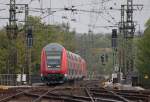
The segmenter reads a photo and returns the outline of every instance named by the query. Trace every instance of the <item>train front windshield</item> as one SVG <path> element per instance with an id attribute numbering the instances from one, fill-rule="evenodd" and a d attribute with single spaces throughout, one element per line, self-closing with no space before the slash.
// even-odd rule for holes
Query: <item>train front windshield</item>
<path id="1" fill-rule="evenodd" d="M 60 69 L 61 61 L 61 52 L 60 51 L 56 51 L 54 52 L 50 51 L 46 53 L 47 55 L 47 61 L 48 69 L 55 70 L 56 70 Z"/>

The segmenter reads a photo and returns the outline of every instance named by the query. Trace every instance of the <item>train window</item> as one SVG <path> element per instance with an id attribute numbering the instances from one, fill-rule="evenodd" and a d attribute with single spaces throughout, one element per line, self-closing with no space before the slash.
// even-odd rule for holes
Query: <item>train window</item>
<path id="1" fill-rule="evenodd" d="M 74 64 L 76 65 L 76 69 L 78 70 L 78 63 Z"/>
<path id="2" fill-rule="evenodd" d="M 78 61 L 77 55 L 76 57 L 75 55 L 75 60 Z"/>
<path id="3" fill-rule="evenodd" d="M 69 53 L 67 51 L 67 58 L 69 58 Z"/>
<path id="4" fill-rule="evenodd" d="M 68 62 L 68 67 L 70 70 L 70 64 L 69 60 L 67 60 Z"/>
<path id="5" fill-rule="evenodd" d="M 70 53 L 69 55 L 69 60 L 70 58 Z"/>
<path id="6" fill-rule="evenodd" d="M 70 65 L 71 63 L 70 68 L 73 69 L 73 65 L 71 60 L 71 62 Z"/>
<path id="7" fill-rule="evenodd" d="M 74 75 L 74 69 L 72 69 L 72 75 Z"/>
<path id="8" fill-rule="evenodd" d="M 47 64 L 50 65 L 60 65 L 60 59 L 47 59 Z"/>
<path id="9" fill-rule="evenodd" d="M 81 62 L 81 57 L 79 60 L 80 64 Z"/>
<path id="10" fill-rule="evenodd" d="M 61 51 L 46 51 L 46 55 L 49 56 L 61 56 Z"/>
<path id="11" fill-rule="evenodd" d="M 72 60 L 72 68 L 71 66 L 72 70 L 74 68 L 74 64 Z"/>
<path id="12" fill-rule="evenodd" d="M 74 66 L 73 65 L 73 61 L 71 64 L 71 65 L 72 70 Z"/>
<path id="13" fill-rule="evenodd" d="M 56 52 L 52 51 L 46 51 L 47 59 L 47 64 L 48 66 L 55 67 L 61 64 L 61 53 L 62 55 L 61 51 L 54 51 Z"/>
<path id="14" fill-rule="evenodd" d="M 68 51 L 68 57 L 70 60 L 70 53 Z"/>
<path id="15" fill-rule="evenodd" d="M 72 62 L 70 60 L 70 64 L 69 68 L 72 69 Z"/>
<path id="16" fill-rule="evenodd" d="M 76 63 L 76 56 L 74 56 L 74 60 Z"/>
<path id="17" fill-rule="evenodd" d="M 69 67 L 72 68 L 72 63 L 73 62 L 69 61 Z"/>
<path id="18" fill-rule="evenodd" d="M 80 71 L 80 64 L 78 62 L 78 68 Z"/>
<path id="19" fill-rule="evenodd" d="M 69 69 L 71 69 L 71 61 L 69 59 Z"/>
<path id="20" fill-rule="evenodd" d="M 73 60 L 73 56 L 71 54 L 71 60 Z"/>
<path id="21" fill-rule="evenodd" d="M 75 75 L 75 70 L 73 68 L 73 75 Z"/>
<path id="22" fill-rule="evenodd" d="M 70 76 L 71 72 L 71 69 L 69 67 L 69 72 L 68 72 Z"/>
<path id="23" fill-rule="evenodd" d="M 72 56 L 72 60 L 74 61 L 74 56 Z"/>
<path id="24" fill-rule="evenodd" d="M 77 64 L 73 63 L 73 68 L 76 69 L 76 65 Z"/>
<path id="25" fill-rule="evenodd" d="M 71 75 L 73 75 L 73 69 L 71 69 Z"/>

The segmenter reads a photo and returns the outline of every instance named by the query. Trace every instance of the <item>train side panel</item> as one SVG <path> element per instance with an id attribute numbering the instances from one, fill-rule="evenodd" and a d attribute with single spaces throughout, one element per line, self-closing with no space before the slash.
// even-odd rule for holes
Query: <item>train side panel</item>
<path id="1" fill-rule="evenodd" d="M 64 48 L 62 52 L 61 66 L 61 74 L 63 74 L 65 78 L 66 81 L 67 79 L 68 67 L 67 56 L 67 52 L 65 48 Z"/>
<path id="2" fill-rule="evenodd" d="M 45 75 L 46 73 L 47 66 L 45 65 L 47 65 L 46 62 L 46 56 L 45 49 L 42 49 L 41 60 L 41 69 L 40 67 L 41 76 Z"/>

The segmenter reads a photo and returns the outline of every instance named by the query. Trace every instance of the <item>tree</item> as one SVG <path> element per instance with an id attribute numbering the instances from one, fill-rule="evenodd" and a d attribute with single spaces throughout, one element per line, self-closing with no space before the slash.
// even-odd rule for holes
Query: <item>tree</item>
<path id="1" fill-rule="evenodd" d="M 143 83 L 147 86 L 150 86 L 150 41 L 149 42 L 150 36 L 150 18 L 146 24 L 146 30 L 144 32 L 144 36 L 143 34 L 142 38 L 139 39 L 138 44 L 138 52 L 137 57 L 138 55 L 137 66 L 140 74 L 141 82 Z M 144 76 L 148 76 L 149 78 L 148 78 Z"/>
<path id="2" fill-rule="evenodd" d="M 32 66 L 37 66 L 37 64 L 40 64 L 40 57 L 42 56 L 40 56 L 42 48 L 48 44 L 54 42 L 58 43 L 63 45 L 66 49 L 74 52 L 75 50 L 76 45 L 75 44 L 75 32 L 70 32 L 69 30 L 69 26 L 68 24 L 52 25 L 48 25 L 42 22 L 40 18 L 39 17 L 35 17 L 31 16 L 28 18 L 28 22 L 30 26 L 31 25 L 33 29 L 33 41 L 32 56 L 31 60 L 32 62 Z M 33 71 L 35 70 L 33 67 Z"/>
<path id="3" fill-rule="evenodd" d="M 75 32 L 70 32 L 69 29 L 69 25 L 65 24 L 54 25 L 50 25 L 43 23 L 39 17 L 28 16 L 28 25 L 31 26 L 32 26 L 33 34 L 33 47 L 31 51 L 31 62 L 32 70 L 33 72 L 37 72 L 35 67 L 37 67 L 40 63 L 40 57 L 42 48 L 48 44 L 48 43 L 55 42 L 62 44 L 68 50 L 75 51 L 76 44 L 75 43 Z M 25 63 L 26 63 L 25 59 L 26 45 L 26 41 L 24 29 L 23 30 L 24 26 L 21 24 L 19 24 L 19 29 L 23 29 L 21 30 L 20 30 L 16 40 L 15 41 L 15 45 L 17 52 L 17 58 L 18 60 L 16 68 L 16 73 L 20 73 L 21 72 L 23 67 L 26 69 Z M 9 56 L 9 47 L 11 47 L 11 43 L 10 45 L 9 40 L 7 37 L 6 31 L 3 29 L 1 29 L 0 32 L 0 73 L 7 73 L 7 60 Z"/>
<path id="4" fill-rule="evenodd" d="M 8 43 L 7 36 L 3 28 L 2 30 L 1 28 L 0 33 L 0 72 L 3 73 L 7 71 L 6 69 L 7 65 L 6 63 L 8 55 Z"/>

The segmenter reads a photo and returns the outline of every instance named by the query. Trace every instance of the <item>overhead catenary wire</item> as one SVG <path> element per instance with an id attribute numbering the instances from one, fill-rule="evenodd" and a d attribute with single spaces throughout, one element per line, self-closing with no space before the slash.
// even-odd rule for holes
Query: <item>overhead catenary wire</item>
<path id="1" fill-rule="evenodd" d="M 107 5 L 105 8 L 96 9 L 96 7 L 94 10 L 84 9 L 85 6 L 92 6 L 90 5 L 97 6 L 101 4 L 99 3 L 103 4 L 104 7 L 105 5 L 105 3 L 110 3 L 114 0 L 94 0 L 96 1 L 92 3 L 87 1 L 88 2 L 80 2 L 82 3 L 78 2 L 77 3 L 74 1 L 68 0 L 68 3 L 65 8 L 61 7 L 59 8 L 51 7 L 52 8 L 48 7 L 40 6 L 41 4 L 42 6 L 41 1 L 45 2 L 43 1 L 45 0 L 16 0 L 20 2 L 17 3 L 20 3 L 22 1 L 27 2 L 27 4 L 31 5 L 31 4 L 33 5 L 35 1 L 36 3 L 39 2 L 39 8 L 38 7 L 36 8 L 29 7 L 29 11 L 32 12 L 36 12 L 33 14 L 34 13 L 30 13 L 30 15 L 35 15 L 36 13 L 37 17 L 39 15 L 41 19 L 47 20 L 46 19 L 47 17 L 51 17 L 55 15 L 55 14 L 59 14 L 58 13 L 63 15 L 63 13 L 64 11 L 67 17 L 70 14 L 68 13 L 69 11 L 71 16 L 71 12 L 74 17 L 75 16 L 80 16 L 85 14 L 85 13 L 89 14 L 87 13 L 94 13 L 98 15 L 97 17 L 99 20 L 99 16 L 100 17 L 110 24 L 112 25 L 113 23 L 115 26 L 116 21 L 112 15 L 111 14 L 112 10 L 117 11 L 119 12 L 120 10 L 121 9 L 117 8 L 112 7 L 112 8 Z M 149 12 L 149 8 L 146 8 L 141 11 L 143 12 Z M 6 2 L 3 0 L 0 4 L 5 5 Z M 79 14 L 74 13 L 76 14 L 72 13 L 72 12 L 76 12 Z M 64 0 L 62 1 L 60 2 L 62 2 L 66 1 Z M 50 11 L 49 13 L 49 9 L 51 9 Z M 60 15 L 60 19 L 62 18 Z M 64 2 L 63 6 L 65 4 Z M 97 23 L 96 20 L 95 22 Z M 92 0 L 88 0 L 90 1 Z M 50 16 L 51 14 L 52 16 Z M 40 12 L 41 11 L 43 12 Z"/>

